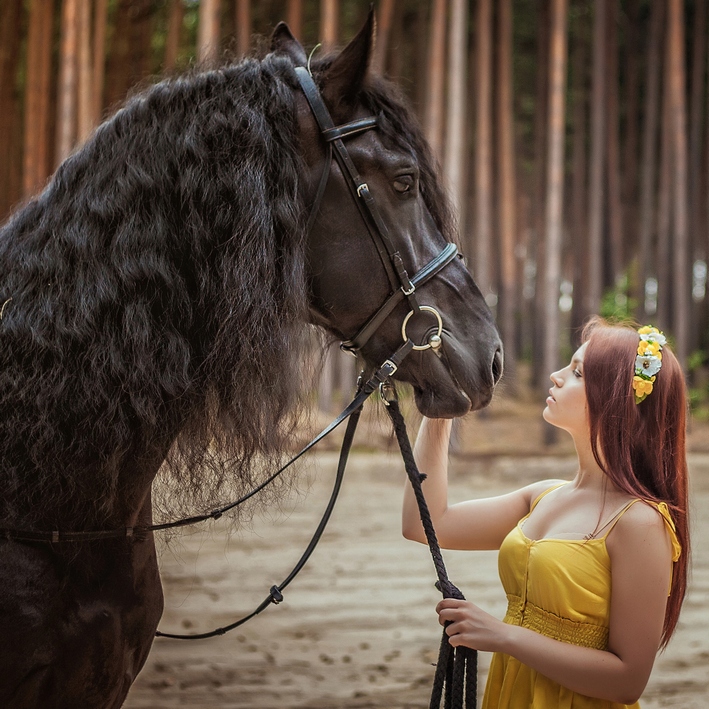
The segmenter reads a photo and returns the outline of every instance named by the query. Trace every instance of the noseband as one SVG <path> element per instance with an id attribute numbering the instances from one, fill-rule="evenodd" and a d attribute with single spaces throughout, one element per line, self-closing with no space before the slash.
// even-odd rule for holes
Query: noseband
<path id="1" fill-rule="evenodd" d="M 415 290 L 441 271 L 457 254 L 457 246 L 450 242 L 442 251 L 410 279 L 400 254 L 394 245 L 367 183 L 363 181 L 346 148 L 344 139 L 378 127 L 378 120 L 375 116 L 365 117 L 336 127 L 331 116 L 311 75 L 305 67 L 296 67 L 296 73 L 302 89 L 314 116 L 327 147 L 327 156 L 307 225 L 308 232 L 312 229 L 327 185 L 333 158 L 337 161 L 349 189 L 376 248 L 390 284 L 390 294 L 380 308 L 364 323 L 353 337 L 341 343 L 340 348 L 356 355 L 402 300 L 406 299 L 410 309 L 402 324 L 402 337 L 405 345 L 410 342 L 405 326 L 414 314 L 429 313 L 436 319 L 436 329 L 424 344 L 410 344 L 409 350 L 437 349 L 441 346 L 442 320 L 436 309 L 427 305 L 419 305 Z"/>

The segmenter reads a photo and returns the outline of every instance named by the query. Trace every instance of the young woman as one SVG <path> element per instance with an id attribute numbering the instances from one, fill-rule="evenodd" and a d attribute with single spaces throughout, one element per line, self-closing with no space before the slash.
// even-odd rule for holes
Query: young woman
<path id="1" fill-rule="evenodd" d="M 686 399 L 683 374 L 662 333 L 651 327 L 635 329 L 594 320 L 584 331 L 583 343 L 567 366 L 553 374 L 543 418 L 573 436 L 579 467 L 572 481 L 545 480 L 501 496 L 447 505 L 447 456 L 451 421 L 424 418 L 414 449 L 420 471 L 428 474 L 423 487 L 441 546 L 450 549 L 499 549 L 499 572 L 509 603 L 504 622 L 491 616 L 469 601 L 442 600 L 436 610 L 452 645 L 494 652 L 482 709 L 589 709 L 634 707 L 646 686 L 657 651 L 667 644 L 675 628 L 685 592 L 689 552 L 685 436 Z M 425 543 L 414 497 L 407 488 L 403 509 L 404 537 Z"/>

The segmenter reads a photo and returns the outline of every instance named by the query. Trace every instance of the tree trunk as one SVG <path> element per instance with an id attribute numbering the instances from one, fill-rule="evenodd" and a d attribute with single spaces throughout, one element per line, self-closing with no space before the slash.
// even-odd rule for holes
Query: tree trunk
<path id="1" fill-rule="evenodd" d="M 239 56 L 245 56 L 250 50 L 252 26 L 251 11 L 250 0 L 237 0 L 236 5 L 236 16 L 235 20 L 236 24 L 237 48 L 237 52 Z"/>
<path id="2" fill-rule="evenodd" d="M 607 102 L 606 144 L 607 154 L 607 178 L 608 190 L 607 194 L 610 258 L 610 273 L 607 286 L 616 286 L 622 277 L 625 263 L 623 251 L 623 225 L 621 191 L 622 185 L 620 170 L 620 142 L 619 133 L 620 113 L 619 106 L 618 33 L 617 29 L 619 0 L 608 0 L 607 11 L 607 61 L 606 80 Z"/>
<path id="3" fill-rule="evenodd" d="M 563 221 L 565 116 L 565 100 L 567 65 L 567 0 L 551 0 L 551 35 L 550 40 L 548 144 L 546 217 L 545 280 L 546 326 L 544 352 L 544 365 L 547 372 L 555 371 L 560 363 L 559 292 L 561 269 L 561 252 Z M 545 442 L 554 442 L 556 430 L 548 426 L 545 430 Z"/>
<path id="4" fill-rule="evenodd" d="M 601 300 L 603 280 L 602 274 L 604 205 L 605 166 L 606 98 L 605 86 L 606 78 L 606 50 L 607 0 L 596 0 L 594 6 L 592 85 L 591 110 L 589 196 L 588 267 L 589 271 L 588 288 L 586 295 L 585 311 L 587 315 L 599 312 Z"/>
<path id="5" fill-rule="evenodd" d="M 90 0 L 79 0 L 78 25 L 78 93 L 77 128 L 77 140 L 80 145 L 86 140 L 95 126 L 93 115 L 93 107 L 94 103 L 92 95 L 93 83 L 93 75 L 91 45 L 91 5 Z"/>
<path id="6" fill-rule="evenodd" d="M 516 209 L 517 205 L 515 163 L 512 61 L 513 57 L 512 36 L 513 25 L 512 16 L 512 0 L 498 0 L 497 43 L 497 83 L 498 197 L 498 226 L 500 234 L 501 252 L 501 290 L 500 309 L 501 331 L 505 352 L 505 373 L 509 388 L 515 390 L 517 348 L 516 343 L 516 306 L 517 302 L 515 256 L 517 237 Z"/>
<path id="7" fill-rule="evenodd" d="M 576 24 L 576 34 L 573 52 L 572 78 L 573 84 L 572 94 L 573 100 L 573 144 L 570 210 L 570 238 L 572 242 L 569 251 L 573 256 L 573 307 L 571 317 L 572 330 L 578 329 L 583 323 L 583 300 L 588 287 L 588 230 L 586 210 L 587 174 L 587 121 L 588 101 L 587 97 L 589 72 L 587 67 L 589 43 L 585 17 L 580 16 Z"/>
<path id="8" fill-rule="evenodd" d="M 684 46 L 684 0 L 669 0 L 668 28 L 670 95 L 673 144 L 673 272 L 674 279 L 673 306 L 673 327 L 675 338 L 677 356 L 681 364 L 685 366 L 688 353 L 689 333 L 690 282 L 689 274 L 687 174 L 687 135 L 686 124 Z"/>
<path id="9" fill-rule="evenodd" d="M 104 103 L 103 99 L 105 72 L 106 48 L 106 33 L 108 17 L 108 0 L 96 0 L 94 22 L 93 66 L 92 89 L 93 106 L 92 111 L 94 125 L 98 125 L 102 120 Z"/>
<path id="10" fill-rule="evenodd" d="M 132 83 L 132 69 L 130 57 L 130 50 L 129 37 L 132 31 L 131 14 L 131 0 L 118 0 L 115 16 L 113 30 L 110 34 L 110 45 L 108 49 L 108 55 L 106 72 L 108 77 L 105 88 L 106 104 L 113 111 L 119 102 L 123 101 Z"/>
<path id="11" fill-rule="evenodd" d="M 660 78 L 665 7 L 664 3 L 658 2 L 652 4 L 648 45 L 648 57 L 647 61 L 641 172 L 640 181 L 640 227 L 639 240 L 641 260 L 640 269 L 640 285 L 641 303 L 639 309 L 644 315 L 641 319 L 645 321 L 656 312 L 657 304 L 653 299 L 653 294 L 646 291 L 649 277 L 656 274 L 653 256 L 653 239 L 655 219 L 656 187 L 658 117 L 660 105 Z"/>
<path id="12" fill-rule="evenodd" d="M 442 161 L 443 153 L 443 121 L 445 58 L 445 30 L 446 0 L 433 0 L 431 7 L 431 25 L 429 45 L 429 56 L 427 82 L 428 88 L 426 103 L 424 124 L 428 141 L 437 160 Z"/>
<path id="13" fill-rule="evenodd" d="M 77 79 L 78 19 L 78 0 L 63 0 L 61 25 L 60 72 L 58 91 L 57 137 L 56 158 L 57 165 L 69 156 L 75 145 L 77 133 Z"/>
<path id="14" fill-rule="evenodd" d="M 532 193 L 532 212 L 533 222 L 530 254 L 534 267 L 534 296 L 530 304 L 531 311 L 526 319 L 527 327 L 525 335 L 533 354 L 532 380 L 535 386 L 544 384 L 548 375 L 544 370 L 544 360 L 543 356 L 545 319 L 544 269 L 545 255 L 544 249 L 545 215 L 544 206 L 545 202 L 547 147 L 547 127 L 550 37 L 550 0 L 540 0 L 537 4 L 538 8 L 536 80 L 534 123 L 534 161 Z"/>
<path id="15" fill-rule="evenodd" d="M 492 0 L 478 0 L 478 12 L 476 20 L 477 91 L 475 101 L 476 111 L 475 158 L 475 261 L 473 270 L 476 281 L 484 297 L 490 302 L 494 288 L 493 279 L 492 220 L 492 195 L 493 191 L 492 162 L 492 115 Z"/>
<path id="16" fill-rule="evenodd" d="M 199 18 L 197 44 L 197 54 L 199 62 L 211 65 L 215 64 L 219 54 L 220 28 L 220 0 L 201 0 L 199 8 Z"/>
<path id="17" fill-rule="evenodd" d="M 29 30 L 27 42 L 27 57 L 25 91 L 25 111 L 23 169 L 23 195 L 28 196 L 33 194 L 41 187 L 50 171 L 49 150 L 49 111 L 53 14 L 53 0 L 34 0 L 31 6 Z M 19 31 L 15 40 L 19 42 Z M 3 134 L 10 135 L 9 128 L 7 134 L 3 129 Z"/>
<path id="18" fill-rule="evenodd" d="M 14 185 L 16 181 L 13 174 L 18 168 L 15 162 L 13 134 L 18 116 L 15 83 L 19 59 L 22 19 L 22 0 L 4 0 L 0 10 L 0 224 L 4 221 L 6 214 L 14 203 L 19 199 L 20 195 Z M 42 48 L 33 34 L 33 23 L 37 23 L 39 13 L 41 9 L 35 1 L 30 19 L 30 37 L 28 44 L 27 72 L 29 73 L 30 64 L 37 61 L 37 54 L 41 52 Z M 25 126 L 29 128 L 29 121 L 26 115 Z"/>
<path id="19" fill-rule="evenodd" d="M 671 271 L 672 257 L 671 246 L 672 198 L 673 146 L 670 77 L 670 59 L 669 34 L 665 23 L 664 66 L 662 108 L 660 165 L 658 191 L 657 236 L 657 279 L 658 283 L 657 304 L 657 321 L 662 329 L 669 331 L 672 326 L 671 317 L 672 290 L 671 283 Z"/>
<path id="20" fill-rule="evenodd" d="M 321 0 L 320 29 L 320 40 L 322 44 L 323 53 L 330 52 L 337 46 L 338 40 L 338 4 L 337 0 Z"/>
<path id="21" fill-rule="evenodd" d="M 376 74 L 386 74 L 386 63 L 390 32 L 394 15 L 395 5 L 395 0 L 382 0 L 377 15 L 377 32 L 374 56 L 372 68 Z"/>
<path id="22" fill-rule="evenodd" d="M 170 73 L 175 70 L 180 46 L 181 33 L 184 16 L 184 7 L 183 0 L 172 0 L 169 12 L 168 26 L 166 38 L 165 51 L 164 68 L 166 72 Z"/>
<path id="23" fill-rule="evenodd" d="M 302 35 L 302 30 L 303 0 L 288 0 L 287 9 L 287 23 L 293 35 L 301 41 L 303 40 Z"/>
<path id="24" fill-rule="evenodd" d="M 639 0 L 629 0 L 627 7 L 625 67 L 625 93 L 626 99 L 625 122 L 625 138 L 623 163 L 623 209 L 624 217 L 623 232 L 627 255 L 636 253 L 638 233 L 637 204 L 638 158 L 639 92 L 639 34 L 641 26 L 639 20 Z"/>
<path id="25" fill-rule="evenodd" d="M 452 0 L 451 7 L 449 29 L 448 82 L 446 135 L 444 164 L 448 184 L 458 216 L 462 231 L 464 231 L 464 198 L 465 190 L 464 167 L 466 152 L 466 122 L 465 118 L 467 73 L 466 69 L 467 47 L 467 7 L 466 0 Z M 487 72 L 489 77 L 490 69 L 488 65 Z"/>

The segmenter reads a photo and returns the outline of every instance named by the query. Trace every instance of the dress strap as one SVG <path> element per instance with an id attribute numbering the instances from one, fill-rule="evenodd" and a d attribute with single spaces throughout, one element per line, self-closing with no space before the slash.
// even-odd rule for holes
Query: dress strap
<path id="1" fill-rule="evenodd" d="M 608 536 L 625 512 L 634 504 L 641 500 L 638 498 L 634 498 L 624 505 L 616 514 L 612 516 L 608 522 L 591 534 L 586 536 L 588 539 L 595 538 L 600 539 L 604 539 Z M 605 530 L 607 531 L 601 536 L 598 535 Z"/>
<path id="2" fill-rule="evenodd" d="M 549 493 L 555 490 L 568 483 L 568 480 L 563 482 L 555 485 L 551 487 L 544 491 L 535 498 L 530 506 L 530 510 L 527 516 L 533 511 L 541 499 Z"/>

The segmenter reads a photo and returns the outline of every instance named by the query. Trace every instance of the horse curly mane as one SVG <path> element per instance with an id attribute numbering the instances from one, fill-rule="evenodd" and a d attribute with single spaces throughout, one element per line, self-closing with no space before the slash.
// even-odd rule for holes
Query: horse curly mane
<path id="1" fill-rule="evenodd" d="M 250 487 L 286 446 L 303 403 L 303 362 L 308 339 L 305 258 L 305 206 L 294 97 L 297 84 L 290 59 L 273 56 L 165 80 L 134 96 L 58 169 L 43 192 L 14 214 L 0 230 L 0 305 L 4 304 L 0 329 L 0 514 L 5 525 L 71 528 L 104 527 L 126 511 L 118 508 L 132 477 L 156 460 L 181 492 L 171 509 L 212 506 L 228 486 Z M 375 79 L 364 91 L 362 101 L 381 117 L 384 136 L 416 154 L 421 165 L 423 195 L 441 231 L 451 238 L 454 224 L 422 134 L 390 83 Z"/>

